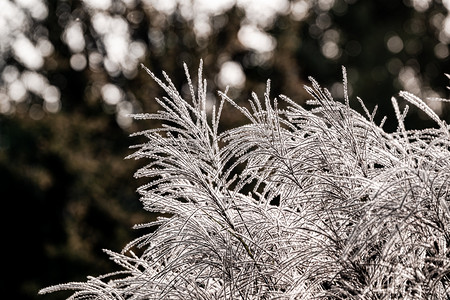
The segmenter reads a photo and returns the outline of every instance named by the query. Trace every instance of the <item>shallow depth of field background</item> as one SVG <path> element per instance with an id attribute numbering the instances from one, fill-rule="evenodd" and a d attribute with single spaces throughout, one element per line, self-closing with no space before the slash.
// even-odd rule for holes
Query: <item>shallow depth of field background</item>
<path id="1" fill-rule="evenodd" d="M 217 90 L 230 86 L 229 94 L 239 103 L 244 103 L 252 91 L 262 95 L 267 78 L 272 80 L 272 95 L 284 94 L 302 104 L 308 99 L 302 87 L 311 75 L 337 98 L 343 96 L 341 65 L 347 68 L 352 105 L 359 110 L 355 96 L 361 97 L 371 109 L 379 104 L 378 122 L 387 114 L 386 131 L 395 131 L 396 123 L 389 99 L 403 89 L 424 98 L 448 97 L 446 73 L 450 73 L 450 0 L 380 0 L 376 1 L 350 0 L 217 0 L 84 0 L 0 0 L 0 189 L 2 193 L 2 253 L 6 262 L 0 288 L 19 299 L 62 299 L 67 293 L 36 296 L 39 289 L 52 284 L 85 279 L 87 275 L 98 275 L 118 269 L 103 252 L 103 248 L 120 251 L 126 243 L 144 232 L 131 229 L 132 225 L 152 220 L 155 216 L 142 210 L 135 188 L 145 182 L 132 179 L 133 172 L 145 162 L 124 161 L 129 146 L 140 141 L 127 136 L 132 132 L 159 125 L 148 122 L 133 122 L 127 114 L 158 109 L 153 99 L 164 94 L 140 67 L 141 62 L 158 75 L 165 70 L 182 93 L 188 95 L 183 68 L 185 61 L 195 79 L 200 58 L 204 60 L 204 75 L 208 78 L 209 104 L 216 102 Z M 425 128 L 434 124 L 412 108 L 406 122 L 408 128 Z M 231 107 L 224 111 L 222 126 L 226 128 L 245 122 Z M 431 107 L 449 124 L 449 106 L 429 100 Z"/>

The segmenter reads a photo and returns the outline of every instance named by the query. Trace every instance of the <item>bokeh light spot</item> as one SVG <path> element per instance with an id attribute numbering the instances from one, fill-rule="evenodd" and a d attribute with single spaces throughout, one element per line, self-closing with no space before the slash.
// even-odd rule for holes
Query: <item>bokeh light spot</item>
<path id="1" fill-rule="evenodd" d="M 326 58 L 331 59 L 338 59 L 341 53 L 340 49 L 336 42 L 329 40 L 322 45 L 321 49 L 322 53 Z"/>
<path id="2" fill-rule="evenodd" d="M 21 80 L 29 91 L 37 95 L 41 95 L 43 90 L 47 85 L 47 78 L 40 74 L 36 72 L 32 71 L 24 71 L 21 76 Z"/>
<path id="3" fill-rule="evenodd" d="M 37 20 L 44 20 L 48 15 L 48 10 L 46 4 L 41 0 L 15 0 L 16 3 L 20 6 L 27 10 L 28 10 L 32 17 L 33 18 Z"/>
<path id="4" fill-rule="evenodd" d="M 117 113 L 116 118 L 117 123 L 123 128 L 127 128 L 131 125 L 133 121 L 132 117 L 128 116 L 133 112 L 133 106 L 131 102 L 127 101 L 122 101 L 117 105 L 116 109 Z"/>
<path id="5" fill-rule="evenodd" d="M 238 33 L 238 38 L 241 43 L 246 47 L 255 51 L 262 52 L 269 52 L 274 50 L 276 46 L 276 42 L 275 39 L 266 33 L 260 30 L 256 27 L 251 25 L 245 25 L 241 27 Z"/>
<path id="6" fill-rule="evenodd" d="M 110 83 L 106 83 L 101 89 L 101 92 L 103 100 L 108 104 L 111 105 L 116 105 L 122 100 L 123 96 L 121 89 L 120 89 L 115 85 Z"/>
<path id="7" fill-rule="evenodd" d="M 178 1 L 172 0 L 163 0 L 165 1 L 157 0 L 144 0 L 144 5 L 145 3 L 147 7 L 155 9 L 168 15 L 169 15 L 173 14 L 176 8 L 177 2 Z"/>
<path id="8" fill-rule="evenodd" d="M 228 86 L 239 89 L 243 88 L 246 78 L 242 68 L 240 64 L 236 62 L 230 61 L 226 61 L 228 62 L 223 63 L 221 67 L 220 71 L 218 75 L 218 83 L 221 88 L 224 89 Z"/>
<path id="9" fill-rule="evenodd" d="M 107 10 L 111 7 L 112 3 L 111 0 L 83 0 L 83 2 L 87 4 L 90 8 L 94 9 L 103 10 Z"/>
<path id="10" fill-rule="evenodd" d="M 26 89 L 23 83 L 19 80 L 17 80 L 10 84 L 8 88 L 8 94 L 10 98 L 14 101 L 19 102 L 21 102 L 26 99 L 25 98 L 27 93 Z"/>
<path id="11" fill-rule="evenodd" d="M 291 3 L 291 10 L 292 18 L 296 21 L 301 21 L 305 19 L 309 14 L 310 8 L 310 4 L 308 1 L 302 0 L 300 1 L 299 1 Z"/>
<path id="12" fill-rule="evenodd" d="M 440 59 L 446 59 L 449 55 L 449 50 L 447 45 L 440 43 L 438 43 L 434 48 L 434 52 L 436 57 Z"/>
<path id="13" fill-rule="evenodd" d="M 394 36 L 390 36 L 387 40 L 386 45 L 389 51 L 395 54 L 401 52 L 404 46 L 402 39 L 397 35 L 392 35 Z"/>
<path id="14" fill-rule="evenodd" d="M 54 46 L 53 45 L 49 40 L 44 38 L 40 38 L 38 41 L 36 46 L 40 53 L 43 57 L 47 57 L 53 54 L 54 50 Z"/>
<path id="15" fill-rule="evenodd" d="M 318 4 L 320 9 L 324 11 L 328 11 L 334 6 L 335 2 L 335 0 L 318 0 Z"/>
<path id="16" fill-rule="evenodd" d="M 49 86 L 45 88 L 43 94 L 44 101 L 50 103 L 54 103 L 59 102 L 60 98 L 60 92 L 58 88 L 54 86 Z"/>
<path id="17" fill-rule="evenodd" d="M 44 104 L 44 108 L 47 112 L 52 113 L 56 113 L 60 111 L 61 107 L 61 103 L 59 100 L 55 102 L 45 102 Z"/>
<path id="18" fill-rule="evenodd" d="M 6 66 L 2 73 L 2 78 L 5 82 L 10 83 L 11 83 L 18 79 L 19 75 L 19 71 L 18 70 L 15 66 L 9 65 L 10 66 Z"/>
<path id="19" fill-rule="evenodd" d="M 66 29 L 63 35 L 63 39 L 69 47 L 72 52 L 75 53 L 83 51 L 85 47 L 85 39 L 84 39 L 82 27 L 80 22 L 72 22 Z"/>
<path id="20" fill-rule="evenodd" d="M 89 67 L 92 71 L 96 71 L 100 70 L 102 62 L 103 62 L 103 56 L 99 53 L 95 51 L 94 51 L 89 54 Z"/>
<path id="21" fill-rule="evenodd" d="M 70 60 L 70 64 L 71 68 L 77 71 L 81 71 L 84 70 L 87 64 L 87 61 L 85 55 L 79 53 L 71 56 Z"/>
<path id="22" fill-rule="evenodd" d="M 45 115 L 45 113 L 42 108 L 41 105 L 37 104 L 34 104 L 30 107 L 29 112 L 29 116 L 34 120 L 41 120 Z"/>
<path id="23" fill-rule="evenodd" d="M 44 62 L 43 58 L 40 53 L 28 38 L 22 35 L 16 38 L 12 45 L 13 50 L 15 57 L 27 67 L 32 70 L 36 70 L 41 68 L 43 66 Z"/>
<path id="24" fill-rule="evenodd" d="M 415 10 L 416 10 L 419 12 L 424 12 L 429 9 L 430 5 L 432 1 L 433 0 L 412 0 L 412 4 Z"/>

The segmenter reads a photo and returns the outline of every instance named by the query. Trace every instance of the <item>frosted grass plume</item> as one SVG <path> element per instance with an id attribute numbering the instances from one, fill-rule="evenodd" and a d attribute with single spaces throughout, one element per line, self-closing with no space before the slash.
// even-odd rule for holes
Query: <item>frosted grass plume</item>
<path id="1" fill-rule="evenodd" d="M 143 66 L 147 72 L 166 92 L 168 96 L 156 99 L 162 109 L 156 112 L 133 115 L 135 119 L 154 119 L 162 121 L 164 126 L 132 134 L 143 137 L 146 141 L 132 147 L 136 151 L 127 158 L 145 160 L 147 164 L 135 173 L 135 177 L 147 179 L 147 183 L 138 189 L 144 209 L 162 214 L 157 221 L 134 226 L 153 228 L 153 232 L 134 240 L 119 253 L 104 250 L 123 270 L 97 277 L 88 277 L 87 281 L 61 284 L 41 289 L 40 294 L 73 289 L 72 299 L 344 299 L 450 299 L 450 149 L 449 126 L 434 113 L 420 98 L 402 91 L 400 97 L 417 107 L 435 121 L 438 127 L 421 130 L 407 130 L 404 125 L 407 109 L 401 112 L 395 97 L 392 101 L 398 122 L 398 129 L 390 134 L 383 129 L 385 118 L 377 125 L 375 121 L 376 107 L 371 113 L 358 97 L 364 116 L 350 107 L 345 67 L 343 68 L 344 104 L 336 100 L 311 77 L 311 86 L 304 86 L 312 98 L 307 102 L 309 110 L 283 95 L 271 100 L 269 80 L 262 100 L 254 93 L 249 101 L 250 109 L 240 106 L 224 92 L 219 92 L 220 102 L 207 112 L 207 82 L 202 77 L 202 64 L 200 64 L 197 83 L 193 83 L 186 65 L 185 70 L 191 98 L 187 101 L 177 90 L 167 74 L 163 73 L 164 82 Z M 225 104 L 230 104 L 248 120 L 247 124 L 223 132 L 218 127 Z M 285 102 L 287 108 L 279 109 L 279 101 Z M 136 247 L 141 249 L 142 255 L 132 252 Z"/>

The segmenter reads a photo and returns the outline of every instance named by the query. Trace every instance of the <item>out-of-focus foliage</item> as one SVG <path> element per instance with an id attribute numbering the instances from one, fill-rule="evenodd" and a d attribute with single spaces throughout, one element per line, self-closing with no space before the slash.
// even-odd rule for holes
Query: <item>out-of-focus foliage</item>
<path id="1" fill-rule="evenodd" d="M 344 94 L 340 79 L 341 64 L 348 68 L 351 102 L 360 95 L 370 108 L 379 103 L 379 115 L 389 115 L 385 128 L 395 131 L 395 117 L 388 104 L 392 95 L 402 88 L 421 97 L 447 97 L 445 72 L 449 72 L 450 4 L 448 0 L 383 0 L 375 1 L 341 0 L 266 0 L 223 0 L 217 1 L 189 0 L 0 0 L 0 187 L 4 192 L 5 216 L 15 213 L 21 225 L 6 230 L 5 237 L 13 247 L 10 252 L 29 272 L 10 271 L 15 275 L 2 282 L 2 290 L 9 289 L 23 297 L 34 297 L 38 288 L 56 282 L 75 280 L 86 274 L 104 273 L 110 267 L 101 252 L 101 248 L 120 249 L 131 239 L 130 225 L 153 217 L 139 213 L 140 204 L 134 192 L 136 185 L 130 177 L 138 165 L 122 160 L 128 153 L 128 133 L 153 124 L 133 122 L 126 114 L 155 110 L 154 99 L 160 92 L 138 67 L 141 62 L 158 74 L 163 69 L 170 74 L 177 88 L 184 93 L 190 93 L 183 79 L 182 62 L 192 69 L 196 68 L 201 57 L 204 61 L 205 77 L 213 79 L 208 84 L 208 104 L 218 100 L 214 90 L 230 85 L 229 96 L 245 102 L 251 90 L 262 95 L 266 78 L 272 78 L 272 94 L 286 94 L 301 105 L 308 97 L 302 88 L 307 75 L 313 75 L 339 98 Z M 423 128 L 434 125 L 413 109 L 407 126 Z M 228 127 L 241 122 L 236 114 L 224 111 L 223 126 Z M 447 107 L 439 102 L 429 102 L 443 119 L 449 120 Z M 10 228 L 9 222 L 1 228 Z"/>
<path id="2" fill-rule="evenodd" d="M 7 115 L 26 111 L 34 120 L 70 107 L 70 80 L 82 81 L 76 105 L 83 106 L 85 101 L 101 101 L 106 111 L 115 113 L 118 124 L 124 128 L 130 127 L 132 120 L 125 115 L 142 110 L 145 100 L 151 100 L 138 71 L 139 62 L 144 62 L 154 70 L 164 69 L 168 72 L 179 70 L 183 61 L 195 66 L 200 58 L 205 59 L 205 69 L 217 77 L 213 84 L 222 89 L 228 84 L 244 96 L 249 90 L 262 89 L 261 83 L 268 77 L 273 78 L 275 90 L 292 95 L 299 101 L 303 100 L 301 88 L 305 74 L 315 74 L 331 86 L 336 95 L 342 94 L 342 86 L 328 78 L 338 78 L 340 65 L 344 65 L 349 69 L 351 93 L 369 96 L 368 102 L 383 102 L 397 90 L 403 88 L 424 98 L 442 96 L 443 74 L 448 63 L 450 35 L 449 1 L 411 0 L 398 1 L 384 0 L 373 2 L 346 0 L 287 1 L 223 0 L 218 1 L 182 0 L 157 1 L 153 0 L 105 0 L 61 1 L 25 0 L 10 1 L 2 0 L 0 18 L 2 85 L 0 92 L 0 111 Z"/>

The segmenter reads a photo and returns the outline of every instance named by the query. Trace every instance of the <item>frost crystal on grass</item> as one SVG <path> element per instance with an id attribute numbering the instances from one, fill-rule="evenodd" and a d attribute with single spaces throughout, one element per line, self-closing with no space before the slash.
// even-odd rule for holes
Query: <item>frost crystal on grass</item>
<path id="1" fill-rule="evenodd" d="M 169 95 L 157 100 L 162 109 L 155 113 L 134 115 L 135 119 L 155 119 L 163 121 L 163 127 L 135 133 L 148 141 L 134 147 L 135 151 L 129 158 L 146 160 L 147 164 L 135 173 L 135 177 L 147 177 L 148 183 L 138 189 L 145 209 L 166 215 L 153 223 L 142 225 L 156 228 L 154 232 L 131 242 L 121 253 L 107 252 L 124 270 L 96 278 L 90 277 L 83 283 L 69 283 L 42 289 L 41 294 L 68 288 L 75 291 L 71 299 L 392 299 L 450 299 L 450 128 L 419 98 L 404 91 L 399 95 L 423 111 L 438 124 L 439 129 L 407 130 L 403 124 L 407 109 L 401 113 L 396 98 L 392 100 L 399 124 L 397 132 L 388 133 L 374 122 L 375 111 L 370 112 L 359 97 L 365 116 L 351 109 L 346 91 L 344 104 L 333 100 L 329 92 L 311 78 L 312 85 L 305 87 L 312 97 L 308 104 L 314 106 L 308 110 L 284 96 L 270 100 L 270 81 L 262 100 L 253 93 L 249 109 L 239 106 L 223 92 L 219 93 L 221 101 L 208 115 L 206 108 L 206 86 L 200 65 L 196 89 L 185 66 L 191 99 L 187 102 L 164 73 L 165 83 L 144 67 L 150 75 Z M 248 118 L 248 124 L 223 132 L 218 129 L 221 112 L 227 102 Z M 131 250 L 138 246 L 144 251 L 138 256 Z M 278 101 L 286 102 L 286 109 L 278 109 Z"/>

